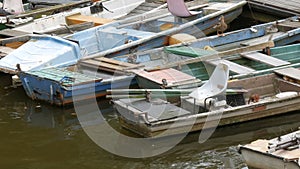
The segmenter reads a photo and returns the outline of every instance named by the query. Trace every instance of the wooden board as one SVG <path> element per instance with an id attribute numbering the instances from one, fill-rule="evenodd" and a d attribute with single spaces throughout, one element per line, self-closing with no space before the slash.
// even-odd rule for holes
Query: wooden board
<path id="1" fill-rule="evenodd" d="M 219 59 L 220 60 L 207 60 L 207 62 L 213 65 L 217 65 L 221 62 L 222 62 L 228 65 L 230 70 L 230 71 L 240 74 L 246 74 L 254 72 L 255 70 L 251 68 L 243 66 L 233 62 L 227 60 L 223 60 Z"/>
<path id="2" fill-rule="evenodd" d="M 101 57 L 99 58 L 95 58 L 95 60 L 96 60 L 109 63 L 119 65 L 121 65 L 125 67 L 133 67 L 137 65 L 125 62 L 119 61 L 114 59 L 104 58 L 106 57 Z"/>
<path id="3" fill-rule="evenodd" d="M 126 70 L 133 69 L 141 67 L 143 67 L 143 65 L 138 65 L 129 63 L 116 60 L 108 58 L 103 57 L 97 58 L 81 61 L 80 64 L 86 67 L 95 68 L 97 69 L 106 71 L 116 73 L 122 73 L 122 74 L 126 73 Z"/>
<path id="4" fill-rule="evenodd" d="M 246 53 L 241 53 L 241 57 L 242 56 L 249 59 L 260 62 L 273 66 L 281 66 L 290 64 L 291 63 L 280 59 L 275 58 L 271 56 L 263 54 L 264 53 L 254 52 L 248 52 Z"/>
<path id="5" fill-rule="evenodd" d="M 109 68 L 113 70 L 123 70 L 121 66 L 114 65 L 106 63 L 93 60 L 88 60 L 81 63 L 89 64 L 94 66 L 103 67 Z"/>
<path id="6" fill-rule="evenodd" d="M 24 42 L 11 42 L 13 43 L 9 43 L 4 46 L 14 49 L 16 49 L 24 44 Z"/>
<path id="7" fill-rule="evenodd" d="M 158 84 L 162 85 L 162 79 L 166 79 L 166 80 L 169 86 L 170 85 L 177 83 L 189 81 L 192 81 L 196 79 L 195 77 L 182 72 L 172 68 L 168 68 L 170 69 L 166 69 L 149 72 L 141 70 L 134 71 L 138 76 L 142 77 Z"/>
<path id="8" fill-rule="evenodd" d="M 300 80 L 300 70 L 292 67 L 288 68 L 286 68 L 282 69 L 274 70 L 274 72 L 281 75 L 286 76 L 293 79 L 298 80 Z"/>
<path id="9" fill-rule="evenodd" d="M 96 17 L 92 16 L 88 16 L 77 14 L 75 15 L 73 15 L 66 17 L 66 22 L 68 25 L 79 24 L 86 22 L 93 22 L 95 26 L 97 26 L 112 22 L 115 20 L 109 19 Z"/>

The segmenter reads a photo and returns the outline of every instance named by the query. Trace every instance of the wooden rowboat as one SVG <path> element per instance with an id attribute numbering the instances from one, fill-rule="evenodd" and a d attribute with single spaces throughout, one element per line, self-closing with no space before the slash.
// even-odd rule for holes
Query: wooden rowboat
<path id="1" fill-rule="evenodd" d="M 293 72 L 288 68 L 278 70 L 273 73 L 230 81 L 226 84 L 228 89 L 243 89 L 247 91 L 246 93 L 226 94 L 226 101 L 222 100 L 216 101 L 209 99 L 214 97 L 207 97 L 201 101 L 190 96 L 182 96 L 180 106 L 177 106 L 164 100 L 149 97 L 143 98 L 130 98 L 130 95 L 126 98 L 113 100 L 114 106 L 119 113 L 120 124 L 125 128 L 130 130 L 145 137 L 161 137 L 179 134 L 207 129 L 214 126 L 221 126 L 243 122 L 272 116 L 286 113 L 300 109 L 300 98 L 299 94 L 300 90 L 300 86 L 294 76 L 298 75 L 300 70 L 291 68 Z M 253 94 L 257 94 L 260 98 L 252 102 Z"/>

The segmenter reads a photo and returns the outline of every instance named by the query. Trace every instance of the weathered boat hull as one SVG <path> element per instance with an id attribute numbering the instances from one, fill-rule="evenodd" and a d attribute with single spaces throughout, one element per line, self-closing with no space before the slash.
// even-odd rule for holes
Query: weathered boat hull
<path id="1" fill-rule="evenodd" d="M 186 133 L 185 127 L 192 128 L 187 132 L 193 132 L 202 130 L 205 123 L 213 123 L 218 121 L 207 121 L 207 115 L 196 115 L 191 117 L 183 118 L 179 118 L 175 120 L 171 120 L 167 123 L 162 122 L 162 124 L 152 125 L 154 124 L 149 125 L 140 123 L 138 124 L 123 117 L 119 117 L 120 122 L 121 126 L 127 129 L 144 137 L 163 137 L 173 135 Z M 263 111 L 259 111 L 255 112 L 255 110 L 261 108 L 265 108 L 266 105 L 261 105 L 257 107 L 254 106 L 249 109 L 232 112 L 224 112 L 220 121 L 218 125 L 219 127 L 232 124 L 245 122 L 247 121 L 259 119 L 268 117 L 283 114 L 292 111 L 299 110 L 300 108 L 299 104 L 300 98 L 298 98 L 291 101 L 287 101 L 278 105 L 274 104 L 267 105 L 274 108 L 268 108 Z M 115 105 L 117 110 L 126 110 L 123 104 L 122 107 L 123 108 L 117 107 L 121 105 L 118 101 L 115 101 Z M 171 128 L 171 127 L 174 122 L 179 127 Z M 166 131 L 168 131 L 167 135 L 162 134 Z M 197 120 L 194 122 L 195 118 Z"/>
<path id="2" fill-rule="evenodd" d="M 181 116 L 173 115 L 173 117 L 168 119 L 162 120 L 150 118 L 152 114 L 147 114 L 148 109 L 141 110 L 134 107 L 132 103 L 134 100 L 130 101 L 125 99 L 115 100 L 114 105 L 116 109 L 120 114 L 120 122 L 123 127 L 128 129 L 145 137 L 159 137 L 202 130 L 204 125 L 207 123 L 214 123 L 219 121 L 218 117 L 222 117 L 217 125 L 217 126 L 221 126 L 243 122 L 272 116 L 286 113 L 300 109 L 300 98 L 299 94 L 284 98 L 280 98 L 274 97 L 278 90 L 282 92 L 291 91 L 300 92 L 300 85 L 291 83 L 282 79 L 278 79 L 274 74 L 269 74 L 263 76 L 240 80 L 239 82 L 234 81 L 228 84 L 228 87 L 240 87 L 242 86 L 249 91 L 245 96 L 245 98 L 249 98 L 252 93 L 260 93 L 261 98 L 265 98 L 256 103 L 246 104 L 227 108 L 221 111 L 213 111 L 193 114 L 195 113 L 187 109 L 190 113 L 189 115 Z M 279 88 L 277 88 L 271 83 L 276 83 Z M 165 112 L 156 112 L 156 114 L 162 114 Z M 135 117 L 129 119 L 125 117 L 131 117 Z"/>
<path id="3" fill-rule="evenodd" d="M 34 100 L 41 100 L 49 103 L 54 105 L 63 106 L 74 103 L 76 101 L 81 101 L 85 100 L 94 99 L 106 95 L 106 90 L 113 88 L 120 88 L 128 86 L 130 76 L 116 79 L 105 79 L 97 78 L 92 76 L 74 72 L 72 72 L 62 69 L 44 69 L 44 70 L 36 72 L 35 71 L 21 72 L 18 74 L 22 82 L 24 90 L 29 97 Z"/>

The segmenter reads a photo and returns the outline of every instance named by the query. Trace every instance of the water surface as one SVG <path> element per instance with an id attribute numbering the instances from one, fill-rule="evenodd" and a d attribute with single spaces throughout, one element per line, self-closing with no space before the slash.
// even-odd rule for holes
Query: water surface
<path id="1" fill-rule="evenodd" d="M 113 168 L 131 168 L 138 169 L 142 168 L 146 169 L 151 168 L 170 168 L 179 169 L 184 168 L 188 169 L 193 168 L 209 169 L 218 168 L 247 168 L 241 156 L 237 151 L 238 144 L 245 144 L 260 138 L 265 138 L 267 139 L 296 130 L 300 125 L 299 121 L 300 117 L 299 111 L 282 116 L 278 116 L 261 120 L 219 128 L 208 141 L 202 144 L 198 143 L 199 132 L 190 134 L 178 145 L 169 151 L 156 157 L 140 159 L 132 159 L 117 156 L 105 151 L 94 143 L 83 131 L 72 108 L 63 108 L 52 106 L 48 104 L 28 99 L 21 88 L 1 91 L 0 102 L 0 133 L 1 137 L 0 142 L 0 165 L 1 169 L 49 169 L 57 168 L 72 169 L 79 169 L 86 168 L 90 169 Z M 120 129 L 118 122 L 116 113 L 107 100 L 103 100 L 98 103 L 103 114 L 113 127 L 129 135 L 133 135 L 128 131 Z"/>

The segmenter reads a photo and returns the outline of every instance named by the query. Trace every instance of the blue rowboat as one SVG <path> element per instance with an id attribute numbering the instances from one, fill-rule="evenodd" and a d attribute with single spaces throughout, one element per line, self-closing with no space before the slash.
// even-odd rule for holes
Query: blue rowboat
<path id="1" fill-rule="evenodd" d="M 18 71 L 18 68 L 24 71 L 35 70 L 39 70 L 45 68 L 57 67 L 62 66 L 71 65 L 77 63 L 81 56 L 80 49 L 76 43 L 57 37 L 53 37 L 45 35 L 39 36 L 32 36 L 31 40 L 26 43 L 5 57 L 0 60 L 0 71 L 7 73 L 14 74 Z M 17 69 L 17 65 L 19 65 Z"/>
<path id="2" fill-rule="evenodd" d="M 65 68 L 49 68 L 36 71 L 20 72 L 19 76 L 22 81 L 23 87 L 26 93 L 31 99 L 36 100 L 40 100 L 48 102 L 56 105 L 63 106 L 74 102 L 74 97 L 76 97 L 76 101 L 88 100 L 106 95 L 106 90 L 111 88 L 111 79 L 107 78 L 103 73 L 101 79 L 100 74 L 94 76 L 72 71 Z M 128 82 L 128 76 L 125 78 L 114 78 L 115 82 L 113 87 L 116 88 L 126 85 Z"/>
<path id="3" fill-rule="evenodd" d="M 114 75 L 103 72 L 87 72 L 87 70 L 76 71 L 73 67 L 64 68 L 51 68 L 34 71 L 20 72 L 19 75 L 26 93 L 31 99 L 38 100 L 42 100 L 57 105 L 61 105 L 61 106 L 73 103 L 75 95 L 77 101 L 80 101 L 88 99 L 93 99 L 107 95 L 106 91 L 111 89 L 113 90 L 131 86 L 137 83 L 134 74 L 126 75 Z M 299 67 L 299 59 L 294 57 L 299 53 L 300 44 L 297 44 L 280 47 L 270 48 L 271 53 L 271 57 L 289 62 L 287 65 L 277 67 L 277 69 L 292 66 Z M 251 77 L 256 73 L 259 75 L 274 71 L 276 67 L 274 68 L 265 68 L 264 70 L 260 70 L 251 73 Z M 260 64 L 256 63 L 256 67 L 262 66 L 265 64 Z M 157 85 L 156 87 L 152 85 L 150 88 L 161 88 Z M 196 84 L 196 79 L 192 80 L 192 84 Z"/>

